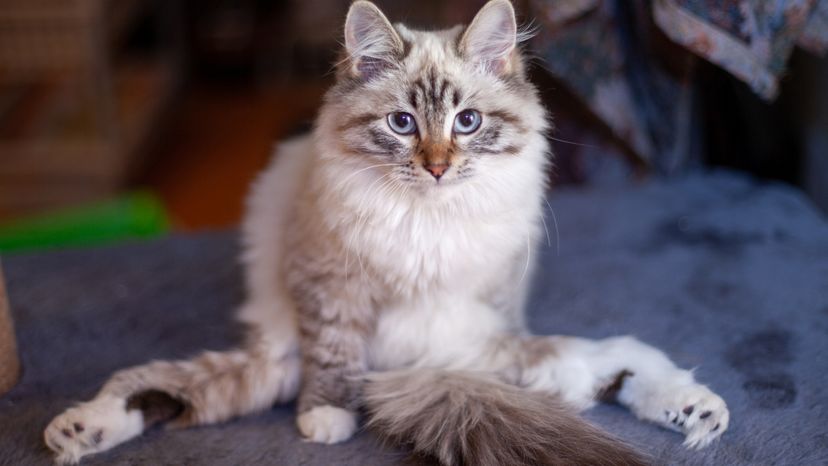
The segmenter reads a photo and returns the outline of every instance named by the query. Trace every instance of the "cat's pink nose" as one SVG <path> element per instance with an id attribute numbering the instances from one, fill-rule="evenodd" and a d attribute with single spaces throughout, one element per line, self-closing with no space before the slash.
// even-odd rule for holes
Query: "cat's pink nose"
<path id="1" fill-rule="evenodd" d="M 445 163 L 441 164 L 425 164 L 424 167 L 428 172 L 432 174 L 436 180 L 439 180 L 448 169 L 450 165 L 448 164 Z"/>

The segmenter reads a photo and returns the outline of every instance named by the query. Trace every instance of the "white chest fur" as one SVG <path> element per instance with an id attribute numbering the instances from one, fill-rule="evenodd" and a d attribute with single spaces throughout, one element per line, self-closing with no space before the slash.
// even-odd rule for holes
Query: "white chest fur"
<path id="1" fill-rule="evenodd" d="M 371 367 L 382 370 L 411 366 L 474 368 L 477 362 L 468 358 L 479 358 L 491 337 L 513 326 L 507 320 L 511 317 L 491 307 L 485 299 L 493 287 L 502 286 L 504 282 L 515 284 L 515 262 L 529 267 L 531 245 L 537 230 L 538 198 L 532 199 L 531 193 L 524 193 L 529 199 L 522 203 L 511 203 L 511 209 L 497 202 L 479 206 L 476 215 L 437 208 L 431 203 L 404 204 L 389 198 L 374 199 L 369 211 L 359 213 L 362 217 L 349 232 L 347 240 L 350 266 L 354 273 L 362 273 L 361 267 L 370 267 L 374 276 L 390 288 L 393 299 L 380 310 L 376 331 L 370 346 Z"/>
<path id="2" fill-rule="evenodd" d="M 366 265 L 398 295 L 413 298 L 422 294 L 444 291 L 474 293 L 498 278 L 515 258 L 526 253 L 537 233 L 543 184 L 533 172 L 525 184 L 510 186 L 502 182 L 471 184 L 441 187 L 422 193 L 393 190 L 375 190 L 377 174 L 365 173 L 350 179 L 350 184 L 331 196 L 338 205 L 337 214 L 327 220 L 343 235 L 349 272 L 363 273 Z"/>
<path id="3" fill-rule="evenodd" d="M 376 332 L 370 344 L 369 353 L 371 368 L 377 370 L 386 370 L 404 367 L 435 367 L 472 369 L 477 366 L 484 367 L 485 361 L 478 361 L 491 337 L 501 332 L 508 327 L 507 316 L 482 302 L 465 295 L 440 294 L 425 299 L 402 301 L 380 311 Z"/>
<path id="4" fill-rule="evenodd" d="M 509 213 L 492 218 L 473 219 L 452 217 L 444 212 L 429 212 L 422 208 L 410 208 L 396 215 L 371 216 L 349 232 L 349 252 L 357 256 L 358 266 L 366 261 L 382 280 L 393 289 L 395 295 L 413 299 L 420 295 L 441 292 L 472 294 L 488 286 L 492 280 L 498 280 L 499 268 L 526 249 L 526 244 L 531 238 L 531 225 Z"/>

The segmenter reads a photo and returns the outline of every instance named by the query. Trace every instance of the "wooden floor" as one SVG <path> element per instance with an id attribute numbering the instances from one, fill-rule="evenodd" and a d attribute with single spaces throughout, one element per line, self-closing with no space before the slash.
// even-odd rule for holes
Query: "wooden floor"
<path id="1" fill-rule="evenodd" d="M 327 85 L 321 81 L 288 86 L 282 85 L 246 88 L 209 85 L 200 85 L 186 91 L 179 108 L 172 112 L 171 123 L 165 131 L 156 153 L 137 180 L 137 186 L 150 188 L 160 196 L 168 208 L 176 229 L 185 231 L 219 228 L 237 225 L 241 217 L 244 198 L 251 180 L 269 161 L 275 142 L 288 136 L 313 119 Z"/>

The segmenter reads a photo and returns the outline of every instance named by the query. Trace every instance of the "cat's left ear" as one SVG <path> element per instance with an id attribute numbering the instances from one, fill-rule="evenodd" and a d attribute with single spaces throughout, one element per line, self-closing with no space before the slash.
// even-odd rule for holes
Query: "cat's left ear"
<path id="1" fill-rule="evenodd" d="M 348 54 L 348 63 L 353 74 L 364 79 L 370 79 L 381 73 L 393 65 L 401 58 L 404 51 L 403 42 L 392 25 L 381 11 L 372 2 L 360 0 L 353 3 L 347 15 L 344 30 L 346 50 Z"/>
<path id="2" fill-rule="evenodd" d="M 464 33 L 460 42 L 460 51 L 463 56 L 481 66 L 486 70 L 495 74 L 504 74 L 510 72 L 512 55 L 515 50 L 517 41 L 517 29 L 514 8 L 509 0 L 491 0 L 480 10 Z"/>

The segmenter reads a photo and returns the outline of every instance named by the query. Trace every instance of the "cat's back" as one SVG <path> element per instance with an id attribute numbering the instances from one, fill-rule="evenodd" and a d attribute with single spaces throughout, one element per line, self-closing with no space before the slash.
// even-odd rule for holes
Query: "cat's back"
<path id="1" fill-rule="evenodd" d="M 242 232 L 244 251 L 242 258 L 247 267 L 247 277 L 249 293 L 257 295 L 269 294 L 279 279 L 279 265 L 284 247 L 285 230 L 290 225 L 296 199 L 307 181 L 311 165 L 315 159 L 311 135 L 305 135 L 279 142 L 275 148 L 271 163 L 257 178 L 252 186 L 247 200 L 246 211 L 242 226 Z"/>

